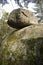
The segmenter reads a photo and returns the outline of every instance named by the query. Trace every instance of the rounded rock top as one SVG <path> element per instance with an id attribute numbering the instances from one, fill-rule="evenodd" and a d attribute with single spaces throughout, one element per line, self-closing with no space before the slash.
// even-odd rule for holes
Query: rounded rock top
<path id="1" fill-rule="evenodd" d="M 38 24 L 38 20 L 34 15 L 33 13 L 28 10 L 20 8 L 13 10 L 10 14 L 7 22 L 9 26 L 14 27 L 12 28 L 20 29 L 33 24 Z"/>

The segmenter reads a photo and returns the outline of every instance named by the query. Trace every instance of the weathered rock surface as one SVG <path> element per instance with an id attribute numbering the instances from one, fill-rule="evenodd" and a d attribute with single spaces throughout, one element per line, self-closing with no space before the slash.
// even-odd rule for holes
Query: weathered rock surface
<path id="1" fill-rule="evenodd" d="M 12 33 L 12 34 L 5 38 L 5 40 L 3 40 L 0 46 L 0 65 L 43 65 L 43 25 L 30 25 L 32 26 L 28 26 L 18 31 Z"/>
<path id="2" fill-rule="evenodd" d="M 9 18 L 7 22 L 11 27 L 19 29 L 30 25 L 33 24 L 38 24 L 38 20 L 37 19 L 32 12 L 29 11 L 21 8 L 20 8 L 18 9 L 17 9 L 11 12 Z"/>

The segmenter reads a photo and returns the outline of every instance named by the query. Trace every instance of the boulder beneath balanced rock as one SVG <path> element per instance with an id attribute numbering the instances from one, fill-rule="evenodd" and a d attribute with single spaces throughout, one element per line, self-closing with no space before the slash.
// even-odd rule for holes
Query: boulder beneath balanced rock
<path id="1" fill-rule="evenodd" d="M 33 24 L 38 24 L 38 20 L 37 19 L 32 12 L 29 11 L 21 8 L 20 8 L 18 9 L 17 9 L 11 12 L 9 18 L 7 22 L 11 27 L 19 29 L 30 25 Z"/>
<path id="2" fill-rule="evenodd" d="M 27 27 L 26 27 L 18 31 L 12 33 L 3 40 L 0 46 L 0 65 L 43 65 L 43 25 L 32 25 Z"/>

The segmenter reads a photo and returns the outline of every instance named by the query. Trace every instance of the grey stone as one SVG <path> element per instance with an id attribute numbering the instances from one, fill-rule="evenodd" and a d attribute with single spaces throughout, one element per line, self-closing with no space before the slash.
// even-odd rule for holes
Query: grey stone
<path id="1" fill-rule="evenodd" d="M 28 26 L 22 29 L 12 33 L 12 34 L 8 36 L 4 39 L 0 45 L 0 65 L 43 65 L 43 25 L 42 24 L 38 25 L 40 24 L 36 25 L 34 25 Z"/>
<path id="2" fill-rule="evenodd" d="M 37 16 L 36 18 L 33 13 L 25 9 L 20 8 L 18 9 L 17 9 L 11 12 L 9 18 L 7 22 L 11 27 L 15 28 L 20 29 L 33 24 L 38 24 Z"/>

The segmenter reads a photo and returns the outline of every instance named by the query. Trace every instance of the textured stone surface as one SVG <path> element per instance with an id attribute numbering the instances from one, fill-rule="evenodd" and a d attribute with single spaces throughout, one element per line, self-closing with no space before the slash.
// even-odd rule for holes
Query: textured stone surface
<path id="1" fill-rule="evenodd" d="M 4 39 L 0 45 L 0 65 L 43 65 L 43 25 L 30 25 L 32 26 L 28 26 L 18 31 L 14 32 L 13 32 L 8 36 Z"/>
<path id="2" fill-rule="evenodd" d="M 18 8 L 20 9 L 17 9 L 11 12 L 9 18 L 7 22 L 11 27 L 19 29 L 30 25 L 33 24 L 38 24 L 38 20 L 37 19 L 32 12 L 29 11 L 24 9 Z"/>

